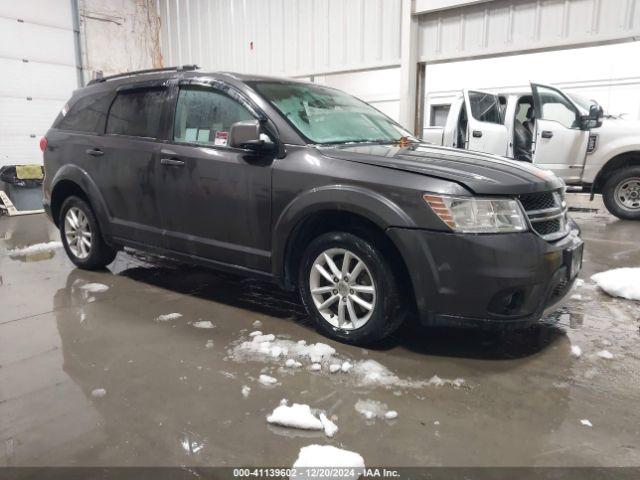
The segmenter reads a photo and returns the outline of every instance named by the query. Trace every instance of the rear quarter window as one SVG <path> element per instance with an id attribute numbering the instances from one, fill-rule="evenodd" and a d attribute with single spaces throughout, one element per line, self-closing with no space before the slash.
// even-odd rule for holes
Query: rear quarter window
<path id="1" fill-rule="evenodd" d="M 106 134 L 112 134 L 153 138 L 157 137 L 165 98 L 165 89 L 152 89 L 150 90 L 137 90 L 120 92 L 114 101 L 109 112 L 106 129 Z"/>
<path id="2" fill-rule="evenodd" d="M 66 113 L 64 109 L 54 127 L 63 130 L 93 133 L 102 133 L 104 130 L 107 114 L 113 95 L 111 92 L 102 92 L 104 93 L 88 95 L 77 100 Z"/>

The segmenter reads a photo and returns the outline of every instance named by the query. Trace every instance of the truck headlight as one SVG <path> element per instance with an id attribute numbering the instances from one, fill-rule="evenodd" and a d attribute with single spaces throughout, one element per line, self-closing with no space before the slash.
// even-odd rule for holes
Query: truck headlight
<path id="1" fill-rule="evenodd" d="M 514 199 L 500 198 L 460 197 L 443 195 L 424 194 L 423 198 L 442 221 L 454 231 L 468 233 L 488 233 L 521 232 L 529 229 L 523 212 L 518 202 Z"/>

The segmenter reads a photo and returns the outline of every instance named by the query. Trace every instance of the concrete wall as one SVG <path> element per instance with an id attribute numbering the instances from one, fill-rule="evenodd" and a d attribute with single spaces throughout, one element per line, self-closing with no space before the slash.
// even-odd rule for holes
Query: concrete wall
<path id="1" fill-rule="evenodd" d="M 83 59 L 83 66 L 85 81 L 95 77 L 96 71 L 102 71 L 105 76 L 126 71 L 162 67 L 163 63 L 159 40 L 160 21 L 155 0 L 79 0 L 80 25 Z"/>

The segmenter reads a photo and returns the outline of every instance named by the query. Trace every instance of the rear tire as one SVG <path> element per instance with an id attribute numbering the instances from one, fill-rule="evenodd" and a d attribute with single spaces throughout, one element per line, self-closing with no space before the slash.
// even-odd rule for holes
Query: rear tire
<path id="1" fill-rule="evenodd" d="M 397 281 L 392 269 L 379 249 L 373 244 L 353 234 L 344 232 L 329 232 L 321 235 L 313 240 L 303 253 L 299 271 L 298 284 L 302 300 L 318 331 L 326 336 L 342 342 L 359 345 L 366 345 L 380 340 L 390 335 L 399 327 L 405 316 Z M 346 257 L 348 266 L 343 266 Z M 318 308 L 328 303 L 326 307 Z"/>
<path id="2" fill-rule="evenodd" d="M 631 220 L 640 220 L 640 166 L 634 166 L 621 169 L 610 176 L 605 183 L 602 191 L 604 204 L 609 212 L 620 219 Z"/>
<path id="3" fill-rule="evenodd" d="M 76 196 L 71 196 L 64 201 L 60 210 L 59 225 L 62 242 L 66 252 L 71 261 L 79 268 L 89 270 L 95 270 L 104 268 L 114 260 L 117 251 L 107 245 L 103 238 L 94 212 L 86 201 Z"/>

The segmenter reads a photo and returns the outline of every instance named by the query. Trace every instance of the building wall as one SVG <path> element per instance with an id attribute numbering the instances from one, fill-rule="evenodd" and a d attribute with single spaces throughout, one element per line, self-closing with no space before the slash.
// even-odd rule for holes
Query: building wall
<path id="1" fill-rule="evenodd" d="M 631 119 L 640 119 L 640 63 L 634 60 L 640 57 L 640 42 L 626 43 L 485 59 L 426 65 L 425 126 L 430 124 L 431 105 L 450 104 L 463 88 L 474 88 L 493 91 L 517 91 L 529 89 L 529 81 L 548 83 L 596 100 L 611 114 L 624 114 Z"/>
<path id="2" fill-rule="evenodd" d="M 400 22 L 401 0 L 157 0 L 158 10 L 162 21 L 161 32 L 162 51 L 167 65 L 197 64 L 205 69 L 284 76 L 304 76 L 400 65 Z"/>
<path id="3" fill-rule="evenodd" d="M 97 71 L 101 71 L 105 76 L 126 71 L 162 67 L 163 63 L 159 37 L 160 27 L 160 18 L 157 12 L 157 3 L 153 0 L 80 0 L 79 5 L 83 60 L 83 66 L 85 81 L 95 77 Z"/>

